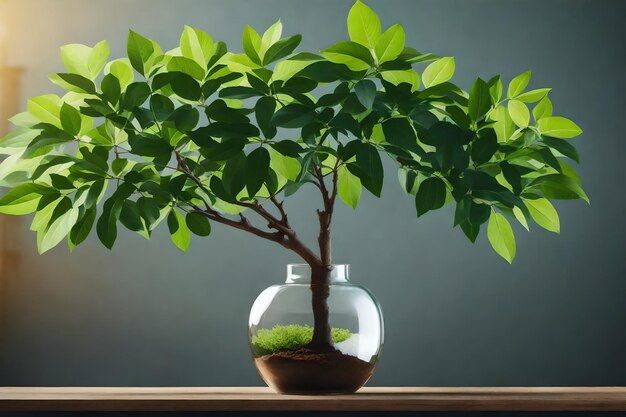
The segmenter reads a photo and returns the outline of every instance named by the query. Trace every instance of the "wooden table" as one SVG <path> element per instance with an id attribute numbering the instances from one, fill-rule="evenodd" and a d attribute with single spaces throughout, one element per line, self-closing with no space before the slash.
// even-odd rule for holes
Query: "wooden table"
<path id="1" fill-rule="evenodd" d="M 498 387 L 465 388 L 459 387 L 376 387 L 364 388 L 354 395 L 318 396 L 288 396 L 275 394 L 267 388 L 249 387 L 229 387 L 211 388 L 189 387 L 137 388 L 89 387 L 2 387 L 0 391 L 0 411 L 626 411 L 626 387 L 522 387 L 518 388 Z"/>

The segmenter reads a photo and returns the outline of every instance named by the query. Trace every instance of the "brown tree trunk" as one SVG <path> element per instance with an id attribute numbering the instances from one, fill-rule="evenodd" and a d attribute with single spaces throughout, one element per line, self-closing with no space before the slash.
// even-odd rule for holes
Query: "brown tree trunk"
<path id="1" fill-rule="evenodd" d="M 321 229 L 318 240 L 320 249 L 321 260 L 320 264 L 315 265 L 311 265 L 311 290 L 314 325 L 312 340 L 308 347 L 313 350 L 321 352 L 331 352 L 336 350 L 332 344 L 331 328 L 328 301 L 330 289 L 330 278 L 332 267 L 332 255 L 330 228 L 330 216 L 324 212 L 319 213 Z"/>
<path id="2" fill-rule="evenodd" d="M 330 319 L 328 302 L 330 277 L 330 270 L 323 266 L 316 266 L 312 268 L 311 294 L 314 323 L 313 337 L 308 347 L 313 350 L 323 352 L 335 351 L 332 343 Z"/>

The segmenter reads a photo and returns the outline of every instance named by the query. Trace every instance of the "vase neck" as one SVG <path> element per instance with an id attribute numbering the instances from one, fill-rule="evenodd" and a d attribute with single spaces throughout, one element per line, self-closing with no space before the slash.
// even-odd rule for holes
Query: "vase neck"
<path id="1" fill-rule="evenodd" d="M 312 270 L 311 266 L 307 264 L 287 264 L 287 275 L 286 284 L 306 284 L 311 282 Z M 330 277 L 329 284 L 341 283 L 345 283 L 349 281 L 349 264 L 339 264 L 331 266 Z"/>

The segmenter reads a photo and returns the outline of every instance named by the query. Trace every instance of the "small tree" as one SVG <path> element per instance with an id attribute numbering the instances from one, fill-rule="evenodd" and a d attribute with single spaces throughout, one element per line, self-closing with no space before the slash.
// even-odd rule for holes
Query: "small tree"
<path id="1" fill-rule="evenodd" d="M 547 230 L 559 233 L 559 218 L 549 199 L 587 199 L 574 169 L 562 159 L 578 160 L 577 151 L 566 139 L 580 135 L 581 129 L 569 119 L 553 115 L 547 87 L 527 91 L 530 71 L 513 78 L 504 96 L 501 78 L 477 79 L 468 93 L 450 82 L 455 69 L 455 58 L 424 54 L 405 46 L 405 33 L 398 23 L 383 32 L 377 15 L 358 0 L 348 15 L 349 41 L 341 41 L 318 54 L 294 51 L 301 41 L 300 34 L 283 38 L 280 20 L 261 35 L 247 25 L 243 33 L 243 54 L 227 52 L 227 47 L 199 29 L 184 27 L 179 47 L 164 53 L 157 43 L 131 31 L 127 43 L 128 58 L 108 62 L 109 48 L 105 40 L 92 47 L 74 44 L 60 48 L 68 72 L 51 75 L 51 81 L 69 92 L 63 96 L 45 95 L 29 99 L 27 111 L 10 119 L 18 127 L 0 142 L 1 153 L 8 155 L 1 167 L 3 185 L 11 188 L 0 201 L 0 212 L 17 215 L 35 213 L 31 229 L 36 232 L 39 251 L 44 253 L 66 237 L 71 250 L 86 239 L 95 223 L 98 238 L 109 249 L 117 239 L 117 222 L 149 239 L 154 228 L 165 219 L 175 246 L 186 251 L 191 235 L 208 236 L 211 222 L 233 227 L 276 243 L 297 254 L 312 267 L 312 304 L 315 322 L 311 349 L 332 350 L 327 298 L 331 263 L 331 225 L 337 196 L 350 207 L 356 208 L 363 187 L 379 198 L 384 178 L 381 154 L 398 163 L 401 186 L 414 198 L 418 217 L 451 202 L 456 205 L 454 222 L 473 243 L 486 222 L 489 241 L 497 253 L 511 263 L 515 255 L 515 239 L 507 217 L 518 220 L 526 230 L 531 219 Z M 304 244 L 290 223 L 282 200 L 309 184 L 320 191 L 318 251 Z M 264 221 L 262 226 L 250 220 L 248 212 Z M 426 64 L 420 75 L 413 67 Z"/>

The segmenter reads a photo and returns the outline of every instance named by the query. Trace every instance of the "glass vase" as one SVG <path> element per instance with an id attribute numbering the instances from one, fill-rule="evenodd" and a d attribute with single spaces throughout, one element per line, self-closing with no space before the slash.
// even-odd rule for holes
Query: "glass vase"
<path id="1" fill-rule="evenodd" d="M 287 278 L 284 284 L 271 286 L 263 291 L 254 302 L 249 316 L 249 340 L 256 368 L 267 385 L 279 393 L 292 394 L 334 394 L 353 393 L 363 386 L 371 376 L 380 355 L 383 343 L 383 319 L 380 307 L 373 295 L 366 288 L 349 282 L 349 265 L 334 265 L 328 269 L 325 282 L 317 282 L 310 266 L 305 264 L 292 264 L 287 266 Z M 325 298 L 315 300 L 313 296 L 315 290 Z M 315 305 L 324 310 L 314 315 L 313 310 Z"/>

